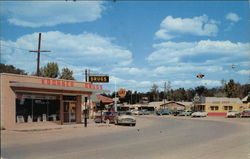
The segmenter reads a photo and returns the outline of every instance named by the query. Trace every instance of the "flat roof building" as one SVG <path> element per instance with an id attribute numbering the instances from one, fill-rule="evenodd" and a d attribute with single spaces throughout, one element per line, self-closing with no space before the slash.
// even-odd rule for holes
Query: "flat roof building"
<path id="1" fill-rule="evenodd" d="M 96 85 L 86 82 L 82 82 L 67 80 L 48 78 L 33 76 L 21 75 L 5 73 L 0 73 L 0 86 L 1 92 L 0 97 L 1 119 L 1 126 L 5 128 L 12 128 L 21 126 L 40 125 L 49 124 L 82 123 L 82 111 L 85 104 L 85 99 L 86 97 L 90 103 L 91 101 L 91 97 L 97 93 L 101 93 L 108 92 L 107 90 L 103 90 L 102 85 Z"/>
<path id="2" fill-rule="evenodd" d="M 208 116 L 226 116 L 227 112 L 232 110 L 235 111 L 241 112 L 246 109 L 248 109 L 250 108 L 250 104 L 248 103 L 243 103 L 241 99 L 240 98 L 236 98 L 218 97 L 201 97 L 199 102 L 195 104 L 194 105 L 194 110 L 197 111 L 204 111 L 208 113 Z"/>

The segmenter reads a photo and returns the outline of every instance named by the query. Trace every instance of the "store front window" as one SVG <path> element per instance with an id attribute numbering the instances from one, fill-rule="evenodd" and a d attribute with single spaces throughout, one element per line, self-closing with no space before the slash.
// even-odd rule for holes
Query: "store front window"
<path id="1" fill-rule="evenodd" d="M 19 123 L 41 122 L 50 121 L 56 121 L 60 120 L 59 114 L 60 110 L 60 103 L 59 96 L 44 95 L 36 94 L 28 94 L 18 93 L 20 94 L 16 94 L 16 122 Z"/>
<path id="2" fill-rule="evenodd" d="M 224 106 L 224 110 L 232 110 L 233 108 L 233 106 Z"/>

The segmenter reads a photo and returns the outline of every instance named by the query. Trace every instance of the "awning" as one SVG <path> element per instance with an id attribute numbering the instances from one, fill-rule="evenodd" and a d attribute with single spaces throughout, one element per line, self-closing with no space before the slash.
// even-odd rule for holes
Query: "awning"
<path id="1" fill-rule="evenodd" d="M 16 88 L 20 89 L 25 88 L 29 88 L 43 91 L 46 90 L 53 90 L 58 92 L 59 91 L 63 91 L 61 92 L 67 91 L 83 93 L 105 93 L 109 92 L 108 90 L 96 89 L 91 88 L 77 87 L 70 87 L 60 86 L 48 85 L 32 83 L 24 82 L 9 82 L 10 86 Z"/>

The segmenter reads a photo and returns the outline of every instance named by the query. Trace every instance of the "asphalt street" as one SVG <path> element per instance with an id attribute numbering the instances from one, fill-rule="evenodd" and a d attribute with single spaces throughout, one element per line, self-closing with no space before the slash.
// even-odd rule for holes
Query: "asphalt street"
<path id="1" fill-rule="evenodd" d="M 79 136 L 53 141 L 41 141 L 37 143 L 21 145 L 8 145 L 2 144 L 2 157 L 9 159 L 45 159 L 59 159 L 75 159 L 79 158 L 84 159 L 198 159 L 249 159 L 250 149 L 249 123 L 242 124 L 231 122 L 215 121 L 195 119 L 188 119 L 152 116 L 150 117 L 138 117 L 136 126 L 119 131 L 114 131 L 107 133 L 99 133 L 98 135 L 84 136 L 83 137 Z M 140 127 L 140 124 L 147 121 L 145 119 L 150 120 L 152 123 L 145 127 Z"/>

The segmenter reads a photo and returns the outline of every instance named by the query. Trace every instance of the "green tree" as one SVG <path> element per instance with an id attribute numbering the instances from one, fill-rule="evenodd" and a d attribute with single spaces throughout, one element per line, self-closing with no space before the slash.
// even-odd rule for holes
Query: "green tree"
<path id="1" fill-rule="evenodd" d="M 27 75 L 27 74 L 24 70 L 16 68 L 12 65 L 7 65 L 0 63 L 0 73 L 11 73 L 16 74 Z"/>
<path id="2" fill-rule="evenodd" d="M 225 92 L 228 98 L 229 97 L 230 98 L 237 97 L 238 91 L 239 93 L 239 87 L 238 89 L 239 85 L 238 87 L 239 84 L 237 84 L 234 82 L 235 81 L 231 79 L 227 84 L 226 83 L 224 90 L 225 88 Z"/>
<path id="3" fill-rule="evenodd" d="M 196 94 L 197 92 L 199 96 L 203 95 L 201 96 L 206 96 L 208 92 L 208 89 L 206 87 L 202 86 L 199 86 L 195 88 Z"/>
<path id="4" fill-rule="evenodd" d="M 189 88 L 186 92 L 187 101 L 190 101 L 190 103 L 193 99 L 195 95 L 195 90 L 191 88 Z"/>
<path id="5" fill-rule="evenodd" d="M 40 71 L 40 75 L 43 77 L 56 78 L 58 77 L 60 73 L 59 74 L 59 69 L 57 63 L 52 62 L 48 62 L 50 63 L 47 63 L 47 65 L 41 68 Z"/>
<path id="6" fill-rule="evenodd" d="M 71 71 L 71 70 L 67 68 L 63 68 L 62 70 L 59 78 L 62 79 L 71 80 L 75 80 L 75 78 L 73 76 L 73 71 Z"/>

